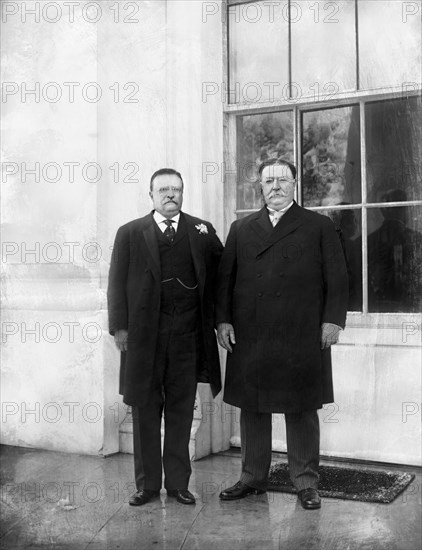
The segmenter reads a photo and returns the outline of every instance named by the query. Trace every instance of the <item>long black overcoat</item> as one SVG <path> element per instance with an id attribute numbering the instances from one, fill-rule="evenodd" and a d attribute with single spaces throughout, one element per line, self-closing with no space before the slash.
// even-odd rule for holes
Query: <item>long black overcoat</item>
<path id="1" fill-rule="evenodd" d="M 126 404 L 142 406 L 147 398 L 153 372 L 160 313 L 161 276 L 159 251 L 152 212 L 145 217 L 131 221 L 118 229 L 112 255 L 109 276 L 108 293 L 109 332 L 113 336 L 117 330 L 123 329 L 128 330 L 128 351 L 121 354 L 119 390 Z M 212 225 L 206 221 L 181 212 L 186 221 L 193 262 L 197 279 L 200 301 L 203 343 L 203 354 L 197 368 L 197 381 L 202 382 L 209 382 L 214 396 L 221 390 L 221 374 L 215 332 L 215 304 L 217 271 L 223 247 Z"/>
<path id="2" fill-rule="evenodd" d="M 228 353 L 224 395 L 224 402 L 249 410 L 264 412 L 295 412 L 320 408 L 333 400 L 333 390 L 330 348 L 320 351 L 320 326 L 325 321 L 344 327 L 347 307 L 348 281 L 343 251 L 332 221 L 327 217 L 307 210 L 294 203 L 273 229 L 266 208 L 232 223 L 220 264 L 218 289 L 217 322 L 233 323 L 236 338 L 233 353 Z"/>

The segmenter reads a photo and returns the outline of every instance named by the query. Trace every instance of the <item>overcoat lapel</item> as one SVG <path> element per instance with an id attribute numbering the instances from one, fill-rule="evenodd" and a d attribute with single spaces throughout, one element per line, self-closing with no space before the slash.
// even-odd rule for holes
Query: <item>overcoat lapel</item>
<path id="1" fill-rule="evenodd" d="M 251 227 L 258 235 L 262 241 L 267 241 L 273 229 L 273 227 L 270 221 L 266 207 L 263 207 L 256 215 L 251 222 Z"/>
<path id="2" fill-rule="evenodd" d="M 289 234 L 295 231 L 303 222 L 301 211 L 295 202 L 294 202 L 287 212 L 285 213 L 277 224 L 269 234 L 258 251 L 257 255 L 261 254 L 269 248 Z M 264 215 L 268 218 L 266 211 Z"/>
<path id="3" fill-rule="evenodd" d="M 161 273 L 160 258 L 158 244 L 156 235 L 155 230 L 153 217 L 151 212 L 149 219 L 146 226 L 143 231 L 143 235 L 150 254 L 152 260 L 151 265 L 151 269 L 154 276 L 157 280 L 161 280 Z"/>

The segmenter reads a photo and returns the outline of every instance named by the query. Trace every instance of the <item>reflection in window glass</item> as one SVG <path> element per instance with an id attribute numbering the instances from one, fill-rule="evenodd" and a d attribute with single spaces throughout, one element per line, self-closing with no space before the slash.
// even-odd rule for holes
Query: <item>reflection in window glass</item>
<path id="1" fill-rule="evenodd" d="M 421 310 L 422 302 L 422 261 L 422 208 L 417 206 L 407 207 L 389 207 L 368 210 L 368 221 L 371 228 L 377 227 L 369 231 L 368 238 L 368 312 L 417 312 Z"/>
<path id="2" fill-rule="evenodd" d="M 333 221 L 340 239 L 345 256 L 349 280 L 349 296 L 348 311 L 362 311 L 362 249 L 361 226 L 361 211 L 357 209 L 346 209 L 338 210 L 334 210 L 324 211 L 324 214 L 330 217 Z"/>
<path id="3" fill-rule="evenodd" d="M 361 201 L 360 141 L 360 122 L 358 105 L 339 108 L 307 112 L 302 115 L 303 136 L 302 141 L 302 183 L 303 203 L 304 207 L 327 206 L 343 203 L 353 204 Z"/>
<path id="4" fill-rule="evenodd" d="M 368 199 L 372 202 L 385 202 L 415 200 L 422 199 L 421 173 L 422 165 L 422 104 L 421 97 L 410 97 L 405 99 L 369 103 L 365 106 L 366 124 L 367 173 L 368 187 Z"/>
<path id="5" fill-rule="evenodd" d="M 285 112 L 271 113 L 259 115 L 243 116 L 238 118 L 237 137 L 237 209 L 259 209 L 262 205 L 260 184 L 258 178 L 257 169 L 262 162 L 269 158 L 279 158 L 293 162 L 293 119 L 291 110 Z"/>
<path id="6" fill-rule="evenodd" d="M 371 89 L 388 86 L 401 86 L 405 83 L 421 83 L 421 22 L 420 3 L 397 0 L 384 0 L 380 1 L 368 0 L 358 0 L 359 50 L 360 84 L 361 89 Z"/>
<path id="7" fill-rule="evenodd" d="M 292 94 L 298 93 L 318 99 L 327 99 L 342 91 L 356 89 L 356 54 L 355 31 L 355 0 L 338 0 L 332 2 L 309 0 L 294 3 L 292 10 L 292 81 L 300 86 L 299 90 L 292 89 Z M 312 41 L 310 45 L 310 36 Z"/>
<path id="8" fill-rule="evenodd" d="M 256 2 L 247 4 L 242 4 L 229 7 L 228 12 L 229 40 L 229 84 L 230 90 L 229 103 L 245 103 L 271 101 L 288 97 L 288 31 L 287 12 L 281 3 L 277 2 L 270 6 L 268 2 Z"/>

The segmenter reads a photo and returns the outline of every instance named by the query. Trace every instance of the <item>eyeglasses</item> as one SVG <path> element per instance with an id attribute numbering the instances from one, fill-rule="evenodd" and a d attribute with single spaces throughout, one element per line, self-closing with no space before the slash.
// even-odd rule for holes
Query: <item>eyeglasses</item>
<path id="1" fill-rule="evenodd" d="M 262 185 L 272 185 L 276 182 L 278 182 L 280 184 L 294 184 L 295 182 L 295 180 L 290 178 L 267 178 L 266 180 L 262 181 Z"/>
<path id="2" fill-rule="evenodd" d="M 177 195 L 182 193 L 183 191 L 183 189 L 179 187 L 173 187 L 167 186 L 169 187 L 163 187 L 158 189 L 157 192 L 161 195 L 165 195 L 169 193 L 170 191 L 174 194 Z"/>

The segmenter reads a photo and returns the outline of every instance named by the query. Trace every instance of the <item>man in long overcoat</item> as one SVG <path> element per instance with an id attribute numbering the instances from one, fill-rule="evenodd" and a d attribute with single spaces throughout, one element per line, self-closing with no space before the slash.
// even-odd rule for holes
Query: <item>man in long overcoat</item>
<path id="1" fill-rule="evenodd" d="M 162 466 L 165 474 L 164 484 L 168 494 L 184 504 L 194 504 L 195 500 L 188 487 L 191 470 L 189 454 L 189 443 L 197 382 L 209 382 L 214 396 L 221 390 L 220 366 L 216 339 L 214 310 L 217 272 L 223 247 L 212 225 L 208 222 L 181 212 L 183 197 L 183 180 L 179 172 L 166 168 L 153 173 L 150 184 L 150 195 L 155 209 L 146 216 L 123 225 L 117 232 L 111 261 L 108 292 L 109 330 L 121 352 L 120 391 L 126 404 L 132 406 L 136 492 L 128 502 L 132 505 L 142 505 L 158 495 L 162 485 Z M 164 449 L 161 457 L 161 419 L 163 411 L 165 424 Z"/>
<path id="2" fill-rule="evenodd" d="M 309 509 L 320 507 L 320 498 L 317 490 L 319 457 L 319 423 L 317 411 L 325 403 L 333 402 L 333 393 L 330 346 L 337 342 L 339 330 L 345 326 L 348 292 L 347 271 L 339 237 L 330 218 L 302 208 L 293 200 L 296 182 L 296 168 L 285 161 L 272 159 L 263 163 L 259 170 L 265 206 L 261 210 L 232 223 L 219 269 L 217 316 L 219 344 L 228 351 L 224 401 L 241 409 L 242 472 L 240 481 L 220 494 L 225 501 L 265 492 L 271 460 L 271 413 L 285 413 L 289 468 L 291 478 L 303 507 Z"/>

